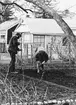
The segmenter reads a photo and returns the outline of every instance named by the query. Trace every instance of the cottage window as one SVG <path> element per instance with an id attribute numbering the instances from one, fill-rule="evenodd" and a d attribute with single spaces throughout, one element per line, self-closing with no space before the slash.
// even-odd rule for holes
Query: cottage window
<path id="1" fill-rule="evenodd" d="M 34 40 L 34 45 L 37 47 L 41 45 L 44 47 L 45 45 L 45 36 L 43 35 L 44 36 L 40 35 L 34 35 L 34 36 L 33 40 L 34 38 L 33 42 Z"/>
<path id="2" fill-rule="evenodd" d="M 5 35 L 1 35 L 1 39 L 5 39 Z"/>
<path id="3" fill-rule="evenodd" d="M 45 47 L 45 36 L 43 35 L 34 35 L 33 38 L 33 54 L 34 54 L 37 47 L 41 46 Z"/>
<path id="4" fill-rule="evenodd" d="M 6 52 L 6 48 L 5 43 L 0 43 L 0 53 L 5 53 Z"/>

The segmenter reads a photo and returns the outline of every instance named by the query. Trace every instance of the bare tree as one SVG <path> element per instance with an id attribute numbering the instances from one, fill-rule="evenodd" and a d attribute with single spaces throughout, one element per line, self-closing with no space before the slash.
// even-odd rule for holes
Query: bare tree
<path id="1" fill-rule="evenodd" d="M 70 42 L 70 40 L 75 48 L 76 48 L 76 40 L 75 36 L 72 31 L 70 27 L 68 25 L 57 12 L 58 11 L 56 11 L 51 7 L 47 6 L 44 2 L 44 0 L 24 0 L 30 3 L 32 3 L 43 10 L 44 12 L 45 10 L 45 13 L 49 14 L 48 15 L 53 17 L 53 18 L 61 28 L 68 37 L 68 41 Z M 6 3 L 0 2 L 0 4 L 5 5 L 15 5 L 21 8 L 22 10 L 28 13 L 27 11 L 29 10 L 27 9 L 25 9 L 21 7 L 21 6 L 14 2 L 5 4 Z M 31 10 L 30 9 L 30 11 L 31 11 Z M 76 50 L 75 51 L 76 53 Z"/>
<path id="2" fill-rule="evenodd" d="M 68 36 L 68 40 L 70 43 L 71 41 L 73 45 L 75 49 L 74 48 L 75 52 L 76 55 L 76 49 L 75 51 L 76 47 L 76 38 L 71 29 L 68 25 L 57 12 L 58 11 L 56 11 L 52 8 L 47 6 L 44 4 L 44 0 L 25 0 L 27 1 L 31 3 L 32 3 L 37 6 L 43 10 L 47 13 L 48 13 L 49 16 L 53 16 L 53 18 L 61 28 L 65 34 L 66 35 Z"/>
<path id="3" fill-rule="evenodd" d="M 46 11 L 42 9 L 35 5 L 33 5 L 33 6 L 35 10 L 34 9 L 35 15 L 35 17 L 38 18 L 53 18 L 53 16 L 49 16 L 48 13 L 44 12 Z M 55 8 L 57 4 L 57 2 L 53 0 L 43 0 L 45 1 L 43 3 L 47 6 L 52 7 L 50 8 Z M 52 2 L 53 1 L 53 4 Z"/>
<path id="4" fill-rule="evenodd" d="M 65 11 L 57 11 L 59 15 L 63 18 L 69 17 L 70 18 L 74 17 L 76 14 L 75 12 L 70 12 L 70 10 L 68 9 L 63 10 Z"/>
<path id="5" fill-rule="evenodd" d="M 13 15 L 13 11 L 11 9 L 13 8 L 11 6 L 7 5 L 6 6 L 2 5 L 0 7 L 1 7 L 0 10 L 0 20 L 1 22 L 12 19 L 11 15 L 12 16 Z M 8 0 L 4 0 L 4 3 L 10 3 L 10 1 Z"/>

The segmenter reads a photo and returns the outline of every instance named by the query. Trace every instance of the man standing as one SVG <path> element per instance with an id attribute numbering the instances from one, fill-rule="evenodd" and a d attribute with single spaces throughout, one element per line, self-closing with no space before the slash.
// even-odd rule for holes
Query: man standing
<path id="1" fill-rule="evenodd" d="M 18 42 L 18 39 L 22 36 L 20 35 L 22 34 L 18 33 L 14 36 L 12 36 L 9 42 L 8 52 L 9 52 L 11 59 L 11 61 L 9 67 L 9 74 L 11 72 L 15 72 L 16 74 L 15 69 L 16 54 L 19 52 L 17 51 L 21 51 L 22 50 L 17 47 L 21 44 Z"/>

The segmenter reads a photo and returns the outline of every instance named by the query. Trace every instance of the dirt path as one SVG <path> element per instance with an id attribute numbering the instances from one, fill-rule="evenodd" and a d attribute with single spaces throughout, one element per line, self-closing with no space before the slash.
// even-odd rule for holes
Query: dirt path
<path id="1" fill-rule="evenodd" d="M 43 78 L 43 80 L 55 83 L 59 85 L 65 86 L 69 88 L 76 89 L 76 77 L 68 76 L 67 76 L 62 72 L 55 70 L 57 71 L 54 70 L 50 70 L 52 71 L 45 71 Z M 42 71 L 39 75 L 36 71 L 37 70 L 24 70 L 24 74 L 29 76 L 32 77 L 40 79 L 42 74 Z"/>
<path id="2" fill-rule="evenodd" d="M 6 82 L 5 79 L 6 75 L 8 67 L 9 66 L 1 66 L 0 73 L 0 94 L 2 95 L 1 99 L 3 99 L 0 101 L 5 100 L 6 96 L 7 97 L 10 96 L 10 97 L 6 99 L 8 102 L 12 97 L 12 101 L 16 102 L 17 101 L 25 102 L 38 101 L 51 100 L 55 99 L 60 100 L 73 98 L 74 100 L 76 96 L 76 89 L 75 91 L 76 84 L 75 78 L 76 80 L 76 78 L 69 77 L 69 78 L 66 76 L 61 72 L 54 71 L 48 72 L 45 73 L 43 79 L 44 80 L 40 80 L 41 74 L 37 74 L 36 69 L 35 71 L 30 69 L 31 70 L 24 70 L 24 75 L 22 74 L 9 74 L 7 77 Z M 5 80 L 5 84 L 4 82 Z M 3 96 L 4 98 L 2 98 Z"/>

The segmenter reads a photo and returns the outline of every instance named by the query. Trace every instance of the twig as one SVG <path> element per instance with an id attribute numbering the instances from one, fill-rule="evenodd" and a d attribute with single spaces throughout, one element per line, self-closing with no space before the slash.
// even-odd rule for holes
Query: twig
<path id="1" fill-rule="evenodd" d="M 48 90 L 48 87 L 47 87 L 45 92 L 44 95 L 44 100 L 46 98 Z"/>

